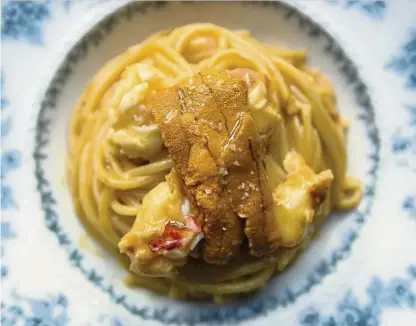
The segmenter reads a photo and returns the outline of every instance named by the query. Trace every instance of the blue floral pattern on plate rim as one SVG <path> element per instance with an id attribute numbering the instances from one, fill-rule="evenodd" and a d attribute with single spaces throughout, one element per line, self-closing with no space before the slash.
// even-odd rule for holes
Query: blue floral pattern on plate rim
<path id="1" fill-rule="evenodd" d="M 416 284 L 416 264 L 409 266 L 407 277 L 399 276 L 387 279 L 387 283 L 378 278 L 374 278 L 367 282 L 368 288 L 368 301 L 362 298 L 358 299 L 350 292 L 345 293 L 344 299 L 338 302 L 338 306 L 334 314 L 329 314 L 320 307 L 312 306 L 300 314 L 298 323 L 309 326 L 316 325 L 328 326 L 349 325 L 380 325 L 381 310 L 400 307 L 414 309 L 413 300 L 415 293 L 411 286 Z M 7 301 L 2 301 L 1 308 L 1 323 L 5 325 L 13 325 L 19 323 L 30 325 L 67 325 L 71 319 L 55 318 L 61 315 L 60 309 L 67 310 L 70 303 L 62 294 L 52 295 L 41 293 L 37 295 L 38 299 L 13 292 Z M 397 132 L 391 136 L 391 152 L 397 159 L 397 166 L 409 172 L 409 162 L 414 161 L 416 140 L 415 136 L 414 109 L 414 104 L 404 103 L 403 107 L 406 111 L 409 108 L 410 120 L 397 126 Z M 347 9 L 353 8 L 359 9 L 370 18 L 384 19 L 388 9 L 392 4 L 384 0 L 327 0 L 328 3 L 340 5 Z M 406 84 L 409 80 L 408 75 L 413 71 L 408 64 L 404 70 L 402 65 L 397 66 L 390 64 L 400 56 L 414 65 L 415 61 L 410 59 L 415 55 L 414 38 L 414 32 L 416 25 L 409 29 L 410 38 L 404 43 L 399 55 L 387 61 L 385 69 L 393 71 L 402 76 Z M 8 144 L 8 135 L 13 126 L 13 115 L 9 113 L 9 97 L 4 96 L 4 92 L 2 91 L 2 144 Z M 413 191 L 404 197 L 401 204 L 402 209 L 410 218 L 415 217 L 415 209 L 416 195 Z M 100 315 L 93 325 L 130 325 L 126 320 L 109 315 Z M 6 218 L 7 226 L 2 228 L 2 240 L 16 237 L 15 228 L 11 225 L 17 221 Z M 18 38 L 6 37 L 2 34 L 2 39 L 8 42 L 27 42 L 27 38 L 23 36 Z M 18 203 L 13 200 L 14 206 L 2 206 L 2 211 L 10 212 L 18 211 Z M 52 14 L 38 24 L 39 32 L 43 34 L 45 22 L 53 18 Z M 2 258 L 2 279 L 7 276 L 5 262 Z M 64 0 L 66 8 L 71 8 L 72 0 Z M 49 7 L 51 0 L 37 2 Z M 7 176 L 2 177 L 2 186 L 7 184 Z M 1 254 L 3 258 L 5 242 L 3 240 Z M 2 155 L 9 148 L 2 146 Z M 5 222 L 4 218 L 7 214 L 3 214 L 1 223 Z M 8 0 L 2 2 L 2 7 L 6 3 L 12 1 Z M 13 1 L 21 3 L 34 1 Z M 2 89 L 3 91 L 3 71 L 2 73 Z M 28 41 L 35 46 L 39 45 Z M 19 31 L 24 34 L 24 29 Z M 7 172 L 14 169 L 6 169 Z M 416 168 L 410 171 L 416 172 Z M 19 168 L 19 163 L 15 168 Z"/>
<path id="2" fill-rule="evenodd" d="M 56 204 L 53 194 L 50 189 L 42 164 L 47 158 L 47 154 L 44 150 L 49 141 L 49 125 L 51 121 L 47 118 L 47 112 L 55 109 L 56 100 L 70 75 L 75 64 L 87 54 L 90 46 L 96 46 L 122 20 L 129 19 L 135 14 L 147 14 L 149 9 L 156 10 L 169 4 L 161 2 L 147 2 L 145 3 L 131 3 L 104 19 L 82 38 L 79 42 L 68 54 L 65 61 L 59 69 L 45 95 L 38 118 L 36 133 L 36 145 L 34 154 L 36 177 L 41 198 L 47 228 L 56 235 L 61 247 L 65 249 L 72 265 L 81 271 L 87 279 L 104 292 L 108 294 L 115 303 L 123 307 L 133 314 L 145 319 L 157 320 L 167 324 L 183 324 L 192 325 L 211 322 L 222 323 L 236 322 L 257 316 L 293 303 L 303 294 L 309 292 L 311 288 L 320 283 L 323 277 L 333 272 L 337 263 L 347 256 L 352 244 L 358 236 L 359 230 L 370 213 L 375 193 L 379 160 L 380 142 L 378 132 L 374 119 L 374 109 L 364 83 L 360 80 L 358 70 L 337 43 L 325 30 L 294 8 L 280 3 L 265 2 L 259 3 L 242 3 L 246 5 L 262 5 L 286 11 L 286 19 L 296 19 L 303 30 L 311 37 L 316 38 L 320 37 L 325 38 L 326 44 L 324 50 L 338 65 L 342 73 L 354 90 L 360 112 L 358 117 L 366 127 L 372 150 L 368 158 L 372 164 L 368 174 L 369 181 L 365 189 L 363 209 L 352 216 L 357 225 L 344 235 L 344 240 L 340 247 L 333 252 L 331 256 L 317 264 L 313 272 L 307 276 L 303 287 L 296 291 L 288 289 L 278 296 L 257 297 L 245 306 L 235 306 L 211 309 L 190 313 L 169 314 L 169 310 L 165 307 L 154 309 L 129 303 L 124 295 L 118 295 L 115 291 L 113 286 L 105 284 L 102 276 L 93 269 L 88 269 L 84 262 L 83 255 L 72 242 L 59 223 L 59 217 L 54 208 Z"/>

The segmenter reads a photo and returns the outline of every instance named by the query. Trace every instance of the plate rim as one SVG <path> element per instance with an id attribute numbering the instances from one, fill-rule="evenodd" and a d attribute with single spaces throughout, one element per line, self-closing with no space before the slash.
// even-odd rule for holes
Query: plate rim
<path id="1" fill-rule="evenodd" d="M 121 15 L 127 14 L 130 7 L 157 8 L 171 4 L 164 2 L 136 2 L 129 0 L 109 9 L 105 8 L 104 16 L 102 11 L 94 12 L 68 39 L 64 41 L 64 46 L 54 54 L 55 58 L 47 75 L 44 79 L 43 87 L 40 87 L 39 95 L 35 101 L 35 119 L 33 119 L 35 132 L 34 143 L 31 147 L 35 165 L 36 183 L 41 197 L 42 209 L 47 228 L 51 231 L 59 229 L 59 224 L 54 223 L 48 224 L 48 219 L 53 220 L 53 209 L 51 213 L 49 205 L 54 204 L 52 190 L 50 190 L 51 198 L 47 192 L 43 192 L 42 187 L 48 184 L 39 162 L 43 159 L 41 149 L 47 145 L 41 145 L 43 141 L 40 130 L 47 124 L 46 119 L 42 120 L 42 112 L 53 109 L 53 96 L 59 96 L 59 89 L 53 85 L 62 82 L 61 88 L 65 86 L 66 78 L 70 76 L 70 71 L 65 71 L 65 65 L 75 62 L 83 57 L 70 58 L 71 54 L 90 38 L 96 30 L 109 22 L 115 26 Z M 297 18 L 301 24 L 317 27 L 338 50 L 337 55 L 352 67 L 356 78 L 362 87 L 358 90 L 362 97 L 363 104 L 368 106 L 371 114 L 367 118 L 374 126 L 374 140 L 376 144 L 376 151 L 374 155 L 375 163 L 373 192 L 368 194 L 374 202 L 377 185 L 377 174 L 380 163 L 380 137 L 375 118 L 375 110 L 368 92 L 366 79 L 362 77 L 358 71 L 358 66 L 347 49 L 342 48 L 340 38 L 317 19 L 311 17 L 307 10 L 302 10 L 297 3 L 291 5 L 287 1 L 273 2 L 243 2 L 237 1 L 236 4 L 243 5 L 259 5 L 269 7 L 274 10 L 278 7 L 285 9 L 289 9 L 291 17 Z M 133 314 L 141 317 L 145 320 L 149 319 L 158 320 L 167 324 L 179 324 L 184 317 L 186 322 L 193 322 L 186 320 L 188 314 L 180 312 L 173 319 L 167 320 L 166 307 L 155 311 L 152 319 L 148 314 L 148 306 L 140 309 L 133 305 L 129 308 L 125 306 L 125 294 L 117 298 L 112 285 L 105 289 L 100 289 L 108 294 L 114 303 L 121 305 Z M 210 314 L 208 320 L 195 322 L 200 323 L 216 321 L 222 323 L 229 322 L 231 317 L 233 321 L 242 321 L 278 308 L 279 303 L 275 297 L 266 297 L 267 302 L 261 303 L 255 301 L 251 302 L 252 309 L 247 318 L 247 311 L 241 311 L 245 318 L 239 318 L 238 312 L 232 315 L 222 313 Z M 307 293 L 326 276 L 333 273 L 325 271 L 318 281 L 311 279 L 309 285 L 305 291 L 297 295 L 288 292 L 286 301 L 281 303 L 282 307 L 294 303 L 302 294 Z M 77 265 L 90 282 L 99 287 L 98 282 L 100 276 L 93 273 L 89 275 L 82 270 L 82 266 Z M 346 243 L 345 251 L 349 252 L 350 248 L 356 237 L 352 234 Z M 81 258 L 74 255 L 74 260 L 80 264 Z M 58 237 L 58 241 L 65 243 L 67 239 Z M 63 80 L 58 81 L 61 75 L 66 76 Z M 105 36 L 112 32 L 110 27 Z M 335 258 L 336 263 L 343 259 Z M 55 213 L 55 218 L 59 219 L 59 215 Z M 111 21 L 114 16 L 118 18 Z M 356 105 L 359 111 L 360 106 Z M 47 214 L 51 214 L 48 218 Z"/>

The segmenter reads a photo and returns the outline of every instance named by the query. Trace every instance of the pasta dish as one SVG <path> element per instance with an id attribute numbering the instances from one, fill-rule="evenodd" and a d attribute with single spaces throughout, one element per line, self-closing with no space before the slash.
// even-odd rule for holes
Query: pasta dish
<path id="1" fill-rule="evenodd" d="M 197 23 L 159 32 L 107 62 L 90 81 L 74 107 L 70 123 L 67 162 L 67 177 L 76 213 L 88 229 L 88 233 L 114 254 L 130 271 L 126 281 L 130 286 L 139 286 L 180 299 L 206 299 L 223 302 L 262 288 L 273 275 L 285 269 L 308 243 L 331 211 L 353 209 L 362 198 L 360 182 L 346 175 L 347 154 L 345 144 L 348 125 L 337 112 L 335 91 L 331 84 L 319 71 L 308 66 L 305 51 L 261 43 L 244 30 L 233 31 L 209 23 Z"/>

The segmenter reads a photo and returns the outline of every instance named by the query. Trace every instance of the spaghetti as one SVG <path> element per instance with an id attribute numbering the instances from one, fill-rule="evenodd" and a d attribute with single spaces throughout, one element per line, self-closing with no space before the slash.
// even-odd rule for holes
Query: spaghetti
<path id="1" fill-rule="evenodd" d="M 167 89 L 187 82 L 191 77 L 205 69 L 225 70 L 233 78 L 244 81 L 247 86 L 247 106 L 265 150 L 263 159 L 269 187 L 273 195 L 274 211 L 282 229 L 278 247 L 263 255 L 253 256 L 244 241 L 240 256 L 222 265 L 209 264 L 200 257 L 181 256 L 172 275 L 156 275 L 150 283 L 147 276 L 131 273 L 125 281 L 132 286 L 141 286 L 177 298 L 214 299 L 217 303 L 260 288 L 278 271 L 284 270 L 300 250 L 308 244 L 314 232 L 332 210 L 350 210 L 361 200 L 361 187 L 359 181 L 345 175 L 347 158 L 345 144 L 347 124 L 337 112 L 335 93 L 331 83 L 318 71 L 306 66 L 306 52 L 262 43 L 252 38 L 248 31 L 233 31 L 210 24 L 191 24 L 171 30 L 157 33 L 106 63 L 89 83 L 75 105 L 70 122 L 67 161 L 67 177 L 76 213 L 85 224 L 90 234 L 117 256 L 127 267 L 129 263 L 126 256 L 120 254 L 118 248 L 120 241 L 144 215 L 159 199 L 158 195 L 177 196 L 165 184 L 175 179 L 174 163 L 162 136 L 161 128 L 147 102 L 156 90 Z M 301 202 L 295 194 L 309 186 L 308 199 Z M 154 242 L 146 251 L 149 255 L 160 249 Z M 187 254 L 191 254 L 198 242 L 205 241 L 198 237 L 197 242 L 187 247 Z M 289 199 L 297 201 L 294 210 L 284 205 Z M 158 261 L 158 270 L 163 270 L 166 262 Z M 188 221 L 185 230 L 191 230 L 192 221 Z"/>

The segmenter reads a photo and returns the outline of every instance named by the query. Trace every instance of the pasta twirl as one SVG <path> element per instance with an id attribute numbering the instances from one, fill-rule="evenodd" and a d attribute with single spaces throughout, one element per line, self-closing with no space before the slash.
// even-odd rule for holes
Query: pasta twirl
<path id="1" fill-rule="evenodd" d="M 227 72 L 233 78 L 244 81 L 247 88 L 247 106 L 264 150 L 263 163 L 274 206 L 274 213 L 281 228 L 279 246 L 261 257 L 253 257 L 243 241 L 240 256 L 223 265 L 212 265 L 197 257 L 186 257 L 178 250 L 169 256 L 174 263 L 168 266 L 168 261 L 151 256 L 152 268 L 161 272 L 169 270 L 173 274 L 156 276 L 149 283 L 146 276 L 131 273 L 125 282 L 132 286 L 142 286 L 178 298 L 213 299 L 220 302 L 259 288 L 278 270 L 283 270 L 309 241 L 317 227 L 332 210 L 347 210 L 356 206 L 361 199 L 361 187 L 359 181 L 346 175 L 347 155 L 345 147 L 346 127 L 336 109 L 336 96 L 330 82 L 316 70 L 307 67 L 305 51 L 264 44 L 256 40 L 246 31 L 233 31 L 210 24 L 192 24 L 155 34 L 109 61 L 91 80 L 74 106 L 69 128 L 69 140 L 67 160 L 67 177 L 76 212 L 91 234 L 126 264 L 126 258 L 117 251 L 120 241 L 140 219 L 160 208 L 155 206 L 152 212 L 147 205 L 164 204 L 158 194 L 165 193 L 163 200 L 175 202 L 178 189 L 169 188 L 164 182 L 177 178 L 173 172 L 174 163 L 164 142 L 160 128 L 147 102 L 156 91 L 184 83 L 197 73 L 209 69 Z M 191 255 L 198 243 L 193 240 L 186 245 Z M 205 121 L 208 126 L 218 131 L 223 127 L 210 125 L 210 121 Z M 159 249 L 151 243 L 149 254 Z M 309 189 L 307 198 L 299 189 Z M 174 228 L 172 220 L 162 222 Z M 192 221 L 187 221 L 189 230 L 193 227 Z M 177 207 L 178 215 L 185 208 Z M 202 74 L 203 83 L 210 85 Z M 288 199 L 295 201 L 286 206 Z M 329 187 L 329 196 L 324 195 Z"/>

